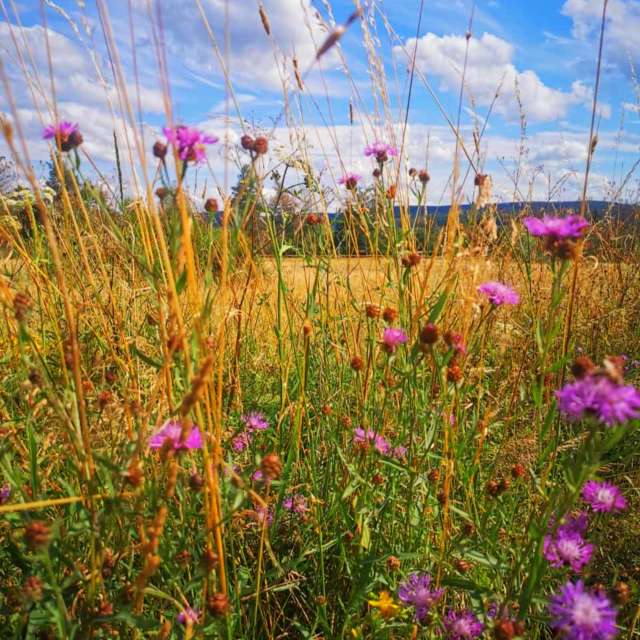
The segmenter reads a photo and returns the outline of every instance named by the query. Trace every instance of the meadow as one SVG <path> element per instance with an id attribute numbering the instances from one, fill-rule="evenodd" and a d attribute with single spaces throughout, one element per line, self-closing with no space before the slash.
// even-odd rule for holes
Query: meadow
<path id="1" fill-rule="evenodd" d="M 270 164 L 270 130 L 245 123 L 233 148 L 241 168 L 235 187 L 196 198 L 192 178 L 218 140 L 210 133 L 170 120 L 156 138 L 134 134 L 128 148 L 113 146 L 118 176 L 130 160 L 142 177 L 136 193 L 92 175 L 81 124 L 54 117 L 44 122 L 52 170 L 46 186 L 36 178 L 15 110 L 2 120 L 4 139 L 23 184 L 0 194 L 0 638 L 448 638 L 608 640 L 640 638 L 640 430 L 640 244 L 636 217 L 590 216 L 586 195 L 576 211 L 520 212 L 497 222 L 486 175 L 475 171 L 474 207 L 461 214 L 455 185 L 469 168 L 458 144 L 452 154 L 452 203 L 445 226 L 409 213 L 409 203 L 426 203 L 429 173 L 403 165 L 393 125 L 380 128 L 390 136 L 361 150 L 371 160 L 371 180 L 344 171 L 329 189 L 340 197 L 329 204 L 326 185 L 302 152 Z M 330 53 L 361 17 L 358 11 L 318 43 L 317 60 Z M 266 198 L 265 183 L 276 184 L 276 196 Z M 595 153 L 593 127 L 584 145 Z M 301 176 L 295 184 L 284 178 L 288 170 Z M 268 16 L 261 4 L 262 24 L 269 35 Z"/>

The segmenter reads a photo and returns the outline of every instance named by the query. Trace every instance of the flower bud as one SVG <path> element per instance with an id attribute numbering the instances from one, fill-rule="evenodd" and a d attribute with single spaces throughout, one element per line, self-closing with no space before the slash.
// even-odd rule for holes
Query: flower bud
<path id="1" fill-rule="evenodd" d="M 421 342 L 425 344 L 434 344 L 437 342 L 439 335 L 439 330 L 437 326 L 432 323 L 427 323 L 421 330 L 419 336 Z"/>
<path id="2" fill-rule="evenodd" d="M 248 151 L 254 151 L 255 146 L 255 142 L 253 138 L 246 134 L 241 137 L 240 141 L 242 148 Z"/>
<path id="3" fill-rule="evenodd" d="M 153 146 L 153 155 L 158 159 L 162 160 L 166 157 L 167 151 L 167 145 L 157 140 Z"/>
<path id="4" fill-rule="evenodd" d="M 268 141 L 266 137 L 262 136 L 257 136 L 254 142 L 254 150 L 257 155 L 263 155 L 267 153 L 268 149 Z"/>

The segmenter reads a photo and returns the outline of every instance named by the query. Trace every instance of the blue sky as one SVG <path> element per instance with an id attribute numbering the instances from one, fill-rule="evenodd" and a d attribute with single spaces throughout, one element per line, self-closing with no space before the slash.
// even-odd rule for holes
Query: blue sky
<path id="1" fill-rule="evenodd" d="M 432 177 L 430 202 L 446 202 L 455 139 L 424 83 L 428 81 L 448 116 L 455 120 L 472 0 L 426 0 L 417 44 L 418 0 L 362 0 L 366 24 L 355 23 L 340 43 L 305 76 L 305 91 L 297 93 L 292 73 L 294 56 L 303 70 L 311 66 L 315 51 L 335 22 L 341 23 L 355 8 L 352 0 L 261 0 L 272 27 L 271 38 L 264 33 L 258 13 L 259 0 L 236 0 L 228 4 L 229 61 L 233 88 L 246 128 L 274 133 L 272 167 L 288 155 L 300 159 L 300 138 L 306 137 L 304 156 L 328 183 L 349 169 L 368 175 L 372 167 L 362 155 L 363 145 L 376 139 L 399 141 L 407 95 L 408 55 L 418 52 L 405 150 L 407 164 L 428 167 Z M 602 4 L 599 0 L 477 0 L 474 11 L 462 115 L 462 134 L 466 148 L 473 150 L 473 124 L 481 126 L 494 102 L 475 164 L 492 175 L 496 199 L 574 197 L 579 191 L 585 160 Z M 147 14 L 147 0 L 131 0 L 131 24 L 125 0 L 104 0 L 131 101 L 137 103 L 130 30 L 133 25 L 145 145 L 151 145 L 166 119 L 152 28 L 161 33 L 168 63 L 174 121 L 193 123 L 234 142 L 242 131 L 238 118 L 225 119 L 225 82 L 212 42 L 225 49 L 225 2 L 221 0 L 153 0 L 153 18 Z M 117 91 L 96 3 L 63 0 L 46 8 L 47 32 L 53 56 L 59 117 L 79 122 L 86 138 L 85 148 L 102 171 L 112 171 L 114 127 L 126 139 L 128 123 Z M 590 194 L 599 198 L 611 193 L 630 200 L 638 195 L 635 173 L 620 187 L 640 151 L 639 96 L 634 70 L 640 59 L 640 1 L 610 0 L 598 119 L 598 140 Z M 39 1 L 20 0 L 19 15 L 0 21 L 0 51 L 33 161 L 47 158 L 47 147 L 38 138 L 43 123 L 51 119 L 45 33 Z M 207 180 L 224 190 L 224 166 L 232 183 L 238 153 L 220 145 L 210 156 Z M 18 51 L 29 65 L 30 85 L 25 79 L 12 37 L 18 37 Z M 521 125 L 517 94 L 526 120 L 526 139 L 520 145 Z M 289 89 L 289 110 L 283 118 L 283 81 Z M 387 86 L 389 111 L 383 112 L 382 86 Z M 7 96 L 0 97 L 0 111 L 10 112 Z M 197 5 L 201 6 L 214 37 L 209 36 Z M 349 103 L 354 107 L 355 123 L 349 124 Z M 513 183 L 518 158 L 520 166 L 516 188 Z M 381 66 L 371 63 L 371 46 Z M 470 186 L 462 197 L 472 198 Z"/>

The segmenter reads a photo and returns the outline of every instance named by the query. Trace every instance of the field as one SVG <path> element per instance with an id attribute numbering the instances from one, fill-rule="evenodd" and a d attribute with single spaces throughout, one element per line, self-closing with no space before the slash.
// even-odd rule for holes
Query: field
<path id="1" fill-rule="evenodd" d="M 82 126 L 55 117 L 46 131 L 52 169 L 46 185 L 36 177 L 16 108 L 1 121 L 10 163 L 24 183 L 0 194 L 0 638 L 392 638 L 610 640 L 640 638 L 640 282 L 637 213 L 625 220 L 588 214 L 589 161 L 579 210 L 533 215 L 524 200 L 520 212 L 497 226 L 486 175 L 472 170 L 457 144 L 452 157 L 453 202 L 445 226 L 409 214 L 409 204 L 425 203 L 428 177 L 408 169 L 391 143 L 367 147 L 375 179 L 371 186 L 347 173 L 329 189 L 304 150 L 274 161 L 268 129 L 242 123 L 243 138 L 223 143 L 241 159 L 238 181 L 203 200 L 199 170 L 214 144 L 200 129 L 171 125 L 156 139 L 133 132 L 126 145 L 113 136 L 117 181 L 109 182 L 84 150 L 89 142 Z M 334 54 L 340 40 L 363 16 L 358 10 L 316 44 L 315 60 Z M 466 172 L 476 173 L 475 204 L 462 213 L 455 186 Z M 117 71 L 119 50 L 103 31 Z M 124 105 L 128 88 L 117 81 L 114 93 Z M 261 24 L 270 37 L 267 9 L 259 3 Z M 594 118 L 584 143 L 594 154 Z M 287 116 L 292 136 L 304 126 Z M 122 174 L 141 176 L 137 190 Z M 284 177 L 289 169 L 302 177 L 294 184 Z M 266 197 L 266 183 L 276 183 L 276 196 Z"/>

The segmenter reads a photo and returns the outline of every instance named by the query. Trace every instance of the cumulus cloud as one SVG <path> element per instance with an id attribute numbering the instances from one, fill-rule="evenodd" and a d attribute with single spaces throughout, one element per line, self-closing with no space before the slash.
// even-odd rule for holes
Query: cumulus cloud
<path id="1" fill-rule="evenodd" d="M 528 119 L 532 121 L 552 121 L 564 117 L 573 105 L 588 103 L 592 91 L 581 82 L 575 82 L 569 92 L 547 86 L 533 70 L 518 70 L 513 62 L 514 48 L 511 43 L 490 33 L 485 33 L 479 38 L 472 38 L 469 43 L 469 52 L 466 76 L 466 86 L 467 98 L 474 100 L 476 104 L 487 107 L 495 100 L 495 111 L 515 121 L 519 115 L 518 96 Z M 438 36 L 432 33 L 428 33 L 418 40 L 416 65 L 428 77 L 435 76 L 440 82 L 440 88 L 444 91 L 457 91 L 460 85 L 467 43 L 465 36 L 461 35 Z M 413 53 L 416 42 L 414 37 L 406 41 L 405 50 Z M 396 53 L 401 50 L 396 46 Z M 604 117 L 607 112 L 603 110 Z"/>

